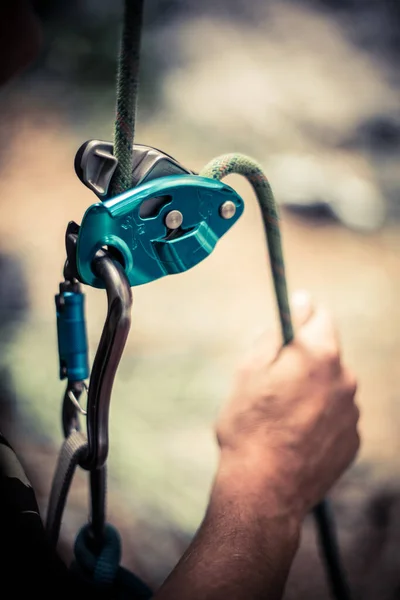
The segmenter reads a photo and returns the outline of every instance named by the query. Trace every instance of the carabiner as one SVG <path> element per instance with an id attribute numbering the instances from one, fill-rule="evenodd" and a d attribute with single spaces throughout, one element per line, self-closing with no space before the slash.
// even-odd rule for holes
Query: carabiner
<path id="1" fill-rule="evenodd" d="M 52 488 L 47 519 L 47 530 L 53 545 L 57 543 L 63 511 L 76 466 L 78 465 L 90 472 L 91 506 L 91 529 L 94 543 L 101 547 L 105 525 L 106 463 L 109 445 L 108 432 L 108 422 L 112 388 L 115 376 L 130 328 L 132 299 L 131 288 L 122 266 L 103 250 L 99 250 L 94 257 L 92 268 L 96 276 L 103 282 L 107 291 L 108 311 L 102 334 L 94 361 L 88 390 L 84 381 L 76 378 L 77 374 L 85 375 L 87 371 L 79 369 L 84 362 L 81 355 L 82 348 L 87 346 L 82 343 L 84 328 L 76 326 L 77 333 L 73 335 L 65 335 L 66 325 L 63 319 L 76 325 L 84 322 L 83 312 L 72 312 L 72 321 L 70 313 L 60 314 L 59 309 L 63 304 L 65 298 L 56 297 L 57 315 L 60 322 L 58 327 L 60 360 L 60 378 L 68 377 L 68 382 L 63 401 L 62 416 L 63 429 L 65 438 Z M 60 287 L 61 292 L 80 294 L 80 286 L 75 280 L 67 278 L 72 266 L 68 262 L 64 274 L 67 280 Z M 81 430 L 79 414 L 85 414 L 87 426 L 87 440 L 82 434 L 77 435 Z M 86 414 L 78 401 L 85 388 L 88 393 Z M 77 302 L 73 299 L 72 306 L 83 306 L 83 301 Z"/>
<path id="2" fill-rule="evenodd" d="M 86 416 L 87 423 L 88 453 L 80 466 L 88 470 L 100 468 L 105 464 L 108 453 L 108 422 L 112 388 L 115 376 L 130 328 L 131 318 L 132 296 L 130 285 L 123 267 L 107 252 L 100 248 L 95 255 L 91 265 L 94 276 L 100 280 L 107 291 L 108 305 L 107 315 L 93 365 L 89 383 Z M 65 299 L 59 294 L 56 298 L 60 362 L 60 378 L 68 377 L 68 383 L 63 402 L 63 430 L 66 438 L 73 429 L 79 430 L 78 414 L 83 412 L 79 405 L 78 398 L 86 387 L 83 378 L 87 377 L 88 369 L 80 368 L 83 363 L 87 364 L 87 357 L 81 348 L 87 348 L 83 312 L 64 315 L 59 306 L 65 304 Z M 70 265 L 77 236 L 70 234 L 71 223 L 66 236 L 68 257 L 64 273 L 65 277 L 75 277 Z M 72 298 L 72 308 L 79 307 L 83 311 L 83 299 L 78 282 L 72 280 L 60 285 L 60 289 L 73 289 L 77 298 Z M 66 326 L 72 324 L 76 326 L 76 335 L 71 335 Z"/>
<path id="3" fill-rule="evenodd" d="M 92 263 L 92 269 L 96 276 L 103 281 L 107 292 L 108 306 L 108 312 L 96 355 L 93 364 L 88 393 L 87 412 L 87 424 L 88 452 L 81 466 L 90 471 L 101 468 L 106 462 L 109 444 L 108 431 L 109 411 L 113 384 L 116 372 L 125 346 L 131 323 L 132 294 L 129 282 L 121 265 L 110 257 L 104 250 L 99 250 L 96 254 Z"/>

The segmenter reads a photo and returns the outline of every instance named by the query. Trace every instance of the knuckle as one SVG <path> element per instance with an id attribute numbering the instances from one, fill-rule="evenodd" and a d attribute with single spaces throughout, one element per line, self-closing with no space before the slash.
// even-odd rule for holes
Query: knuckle
<path id="1" fill-rule="evenodd" d="M 214 432 L 215 438 L 220 449 L 221 448 L 222 448 L 224 444 L 224 436 L 220 429 L 221 428 L 215 427 Z"/>
<path id="2" fill-rule="evenodd" d="M 322 357 L 321 358 L 325 365 L 330 368 L 335 368 L 339 366 L 340 362 L 340 352 L 338 346 L 332 345 L 333 346 L 326 347 L 322 353 Z"/>
<path id="3" fill-rule="evenodd" d="M 346 385 L 348 392 L 352 395 L 350 396 L 354 397 L 357 391 L 358 386 L 358 382 L 356 377 L 355 376 L 352 372 L 348 371 L 346 374 Z"/>
<path id="4" fill-rule="evenodd" d="M 360 410 L 358 405 L 354 404 L 353 412 L 354 414 L 354 419 L 356 426 L 359 422 L 360 418 Z"/>
<path id="5" fill-rule="evenodd" d="M 214 425 L 214 434 L 218 445 L 221 449 L 225 444 L 225 441 L 227 437 L 226 427 L 224 422 L 220 419 L 218 419 L 218 420 Z"/>
<path id="6" fill-rule="evenodd" d="M 361 444 L 361 435 L 359 430 L 357 427 L 356 431 L 357 447 L 359 448 Z"/>
<path id="7" fill-rule="evenodd" d="M 359 432 L 358 429 L 356 429 L 354 437 L 354 454 L 355 456 L 358 452 L 360 448 L 361 444 L 361 437 Z"/>
<path id="8" fill-rule="evenodd" d="M 361 439 L 358 430 L 355 428 L 348 434 L 346 446 L 346 463 L 348 467 L 354 460 L 357 455 L 360 448 L 361 443 Z"/>
<path id="9" fill-rule="evenodd" d="M 349 440 L 349 450 L 353 457 L 358 453 L 361 443 L 361 437 L 358 426 L 359 410 L 355 405 L 354 409 L 354 413 L 355 417 L 354 421 L 351 426 L 349 431 L 350 435 Z"/>

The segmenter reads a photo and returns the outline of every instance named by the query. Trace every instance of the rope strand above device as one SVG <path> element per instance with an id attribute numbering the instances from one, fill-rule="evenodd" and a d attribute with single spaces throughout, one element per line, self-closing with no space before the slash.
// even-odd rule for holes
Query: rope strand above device
<path id="1" fill-rule="evenodd" d="M 123 27 L 118 65 L 117 94 L 117 101 L 114 140 L 114 154 L 118 161 L 118 164 L 111 183 L 110 196 L 114 196 L 130 189 L 132 184 L 133 148 L 134 141 L 138 91 L 138 80 L 140 57 L 140 46 L 143 16 L 144 0 L 125 0 Z"/>

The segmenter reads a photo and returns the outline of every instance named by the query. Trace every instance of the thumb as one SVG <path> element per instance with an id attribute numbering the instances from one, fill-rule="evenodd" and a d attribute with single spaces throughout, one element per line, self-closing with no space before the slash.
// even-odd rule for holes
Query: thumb
<path id="1" fill-rule="evenodd" d="M 298 290 L 293 293 L 291 299 L 291 307 L 294 329 L 297 330 L 307 323 L 314 313 L 314 306 L 313 306 L 310 294 L 304 290 Z"/>

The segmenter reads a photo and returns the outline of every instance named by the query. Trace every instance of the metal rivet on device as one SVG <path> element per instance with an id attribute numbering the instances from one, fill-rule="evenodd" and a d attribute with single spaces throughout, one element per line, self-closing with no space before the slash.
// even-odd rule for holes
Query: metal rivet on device
<path id="1" fill-rule="evenodd" d="M 225 201 L 220 207 L 220 214 L 222 218 L 226 219 L 230 219 L 235 215 L 236 211 L 236 205 L 231 201 Z"/>
<path id="2" fill-rule="evenodd" d="M 181 225 L 183 221 L 183 216 L 181 212 L 177 210 L 172 210 L 166 215 L 165 220 L 165 224 L 168 228 L 172 230 L 176 229 L 181 226 Z"/>

